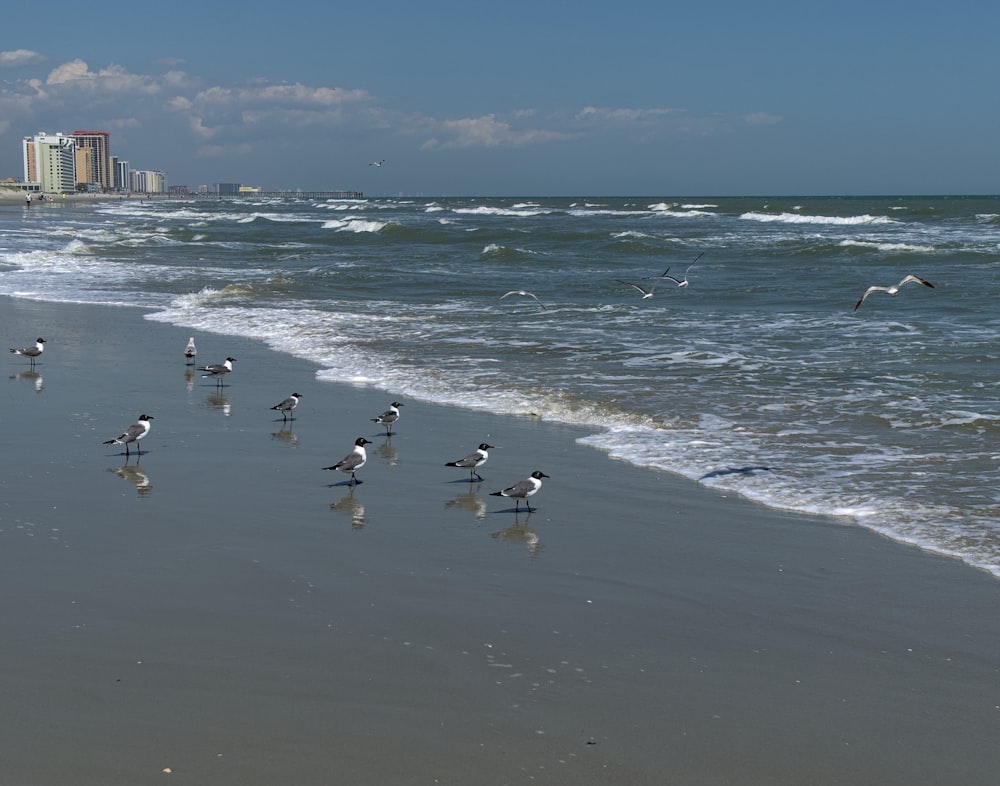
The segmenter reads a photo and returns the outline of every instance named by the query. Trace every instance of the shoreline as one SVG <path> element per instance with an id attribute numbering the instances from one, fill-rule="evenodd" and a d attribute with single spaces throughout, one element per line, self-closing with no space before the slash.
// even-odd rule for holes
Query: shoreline
<path id="1" fill-rule="evenodd" d="M 49 342 L 33 376 L 23 358 L 7 356 L 8 448 L 0 522 L 0 568 L 8 580 L 4 603 L 14 643 L 2 676 L 10 699 L 4 729 L 12 753 L 7 769 L 18 783 L 146 783 L 170 770 L 204 783 L 443 783 L 660 784 L 993 783 L 997 766 L 1000 585 L 988 573 L 838 521 L 769 509 L 675 476 L 627 464 L 575 441 L 582 428 L 408 401 L 391 441 L 372 422 L 393 394 L 315 378 L 316 367 L 245 338 L 198 334 L 199 364 L 239 358 L 221 391 L 183 364 L 187 330 L 143 318 L 141 310 L 0 298 L 7 346 L 42 336 Z M 527 516 L 490 494 L 536 469 L 550 475 Z M 142 413 L 156 418 L 137 462 L 102 444 Z M 321 470 L 347 453 L 358 435 L 373 440 L 357 489 Z M 466 472 L 443 467 L 485 440 L 498 445 L 474 485 Z M 294 390 L 304 394 L 291 428 L 267 409 Z"/>

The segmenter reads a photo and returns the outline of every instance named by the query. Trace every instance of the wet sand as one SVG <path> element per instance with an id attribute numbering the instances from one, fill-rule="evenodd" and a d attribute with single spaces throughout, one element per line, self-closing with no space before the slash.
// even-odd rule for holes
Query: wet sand
<path id="1" fill-rule="evenodd" d="M 426 404 L 398 393 L 316 381 L 314 366 L 244 339 L 198 333 L 199 364 L 238 358 L 223 390 L 184 364 L 187 331 L 143 319 L 139 310 L 0 299 L 0 323 L 6 347 L 48 339 L 34 374 L 25 358 L 4 353 L 4 466 L 0 481 L 0 575 L 5 644 L 0 683 L 4 781 L 14 784 L 384 784 L 994 784 L 1000 758 L 1000 582 L 961 563 L 897 544 L 837 520 L 783 513 L 725 496 L 673 475 L 635 468 L 575 443 L 581 429 Z M 491 493 L 536 470 L 550 475 L 528 515 Z M 155 417 L 140 459 L 103 444 L 145 412 Z M 374 441 L 353 492 L 344 475 L 321 470 L 346 454 L 358 435 Z M 473 485 L 465 471 L 443 467 L 485 440 L 498 446 Z M 370 420 L 395 398 L 405 403 L 394 437 Z M 290 427 L 268 408 L 295 390 L 304 396 Z"/>

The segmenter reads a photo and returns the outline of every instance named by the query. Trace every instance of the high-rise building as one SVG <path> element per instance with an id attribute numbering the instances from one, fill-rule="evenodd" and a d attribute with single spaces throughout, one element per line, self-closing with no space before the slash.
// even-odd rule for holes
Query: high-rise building
<path id="1" fill-rule="evenodd" d="M 22 143 L 25 181 L 31 183 L 40 183 L 40 191 L 52 193 L 71 193 L 75 191 L 77 182 L 76 161 L 76 146 L 73 138 L 59 133 L 53 135 L 43 132 L 31 137 L 24 137 Z"/>
<path id="2" fill-rule="evenodd" d="M 81 182 L 98 186 L 102 191 L 111 191 L 114 187 L 114 175 L 111 165 L 111 161 L 109 141 L 110 135 L 108 131 L 92 131 L 78 130 L 69 135 L 74 139 L 78 148 L 88 149 L 92 151 L 89 170 L 85 172 L 77 172 Z"/>
<path id="3" fill-rule="evenodd" d="M 113 157 L 114 187 L 115 191 L 131 191 L 131 172 L 129 162 Z"/>
<path id="4" fill-rule="evenodd" d="M 131 173 L 131 191 L 138 193 L 166 193 L 167 189 L 166 177 L 165 172 L 149 170 L 133 170 Z"/>

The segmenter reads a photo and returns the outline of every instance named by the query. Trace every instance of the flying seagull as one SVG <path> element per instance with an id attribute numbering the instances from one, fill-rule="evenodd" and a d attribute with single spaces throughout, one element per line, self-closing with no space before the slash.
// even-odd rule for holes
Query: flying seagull
<path id="1" fill-rule="evenodd" d="M 369 163 L 369 166 L 382 167 L 385 162 L 384 158 L 383 160 L 374 161 Z"/>
<path id="2" fill-rule="evenodd" d="M 126 455 L 129 456 L 129 444 L 135 442 L 137 445 L 137 451 L 141 456 L 141 450 L 138 444 L 149 433 L 151 426 L 150 422 L 154 417 L 143 414 L 138 417 L 138 422 L 130 426 L 119 436 L 115 438 L 104 442 L 105 445 L 120 444 L 124 444 L 126 448 Z"/>
<path id="3" fill-rule="evenodd" d="M 497 492 L 492 492 L 490 496 L 496 496 L 512 498 L 516 499 L 516 507 L 515 512 L 519 512 L 519 505 L 520 499 L 525 499 L 528 512 L 533 512 L 527 499 L 538 491 L 542 485 L 541 479 L 550 477 L 540 471 L 535 471 L 527 478 L 519 482 L 512 486 Z"/>
<path id="4" fill-rule="evenodd" d="M 355 446 L 351 452 L 341 460 L 332 466 L 322 468 L 325 470 L 335 470 L 351 474 L 350 486 L 362 482 L 357 480 L 355 473 L 365 465 L 367 460 L 367 455 L 364 445 L 373 443 L 362 437 L 358 437 L 355 442 Z"/>
<path id="5" fill-rule="evenodd" d="M 283 415 L 283 421 L 287 420 L 290 416 L 294 420 L 291 414 L 298 404 L 302 394 L 297 393 L 293 393 L 278 404 L 274 405 L 270 409 L 278 411 Z"/>
<path id="6" fill-rule="evenodd" d="M 227 357 L 224 363 L 220 364 L 212 364 L 201 367 L 198 369 L 207 373 L 202 375 L 204 378 L 211 377 L 216 379 L 219 386 L 223 384 L 222 379 L 234 369 L 232 365 L 236 359 L 232 357 Z"/>
<path id="7" fill-rule="evenodd" d="M 386 426 L 386 436 L 392 436 L 391 428 L 398 420 L 400 415 L 399 408 L 403 405 L 398 402 L 392 402 L 389 409 L 372 419 L 372 421 Z"/>
<path id="8" fill-rule="evenodd" d="M 192 335 L 188 341 L 184 351 L 185 358 L 193 365 L 197 352 L 194 338 Z"/>
<path id="9" fill-rule="evenodd" d="M 514 295 L 533 298 L 543 310 L 546 310 L 546 306 L 531 292 L 523 290 L 510 290 L 498 298 L 501 300 L 509 296 Z"/>
<path id="10" fill-rule="evenodd" d="M 669 266 L 662 275 L 646 277 L 648 279 L 668 279 L 673 281 L 677 284 L 678 288 L 684 288 L 688 286 L 689 282 L 687 276 L 688 273 L 705 253 L 702 252 L 692 261 L 685 271 L 683 279 L 679 279 L 668 274 L 670 269 Z"/>
<path id="11" fill-rule="evenodd" d="M 642 294 L 642 299 L 647 299 L 653 297 L 655 290 L 655 284 L 647 288 L 631 282 L 615 279 L 619 283 L 625 284 L 634 288 Z"/>
<path id="12" fill-rule="evenodd" d="M 21 355 L 29 357 L 31 367 L 35 366 L 36 360 L 44 350 L 45 339 L 37 337 L 35 346 L 26 348 L 10 348 L 10 352 L 17 355 Z"/>
<path id="13" fill-rule="evenodd" d="M 934 288 L 933 284 L 915 275 L 910 274 L 903 278 L 898 284 L 889 286 L 888 287 L 875 285 L 869 287 L 858 301 L 854 307 L 854 311 L 858 310 L 867 297 L 874 292 L 883 291 L 894 298 L 899 292 L 901 287 L 910 282 L 915 282 L 921 284 L 926 287 Z"/>
<path id="14" fill-rule="evenodd" d="M 486 463 L 489 457 L 488 450 L 495 447 L 484 442 L 480 444 L 476 451 L 458 460 L 446 463 L 445 466 L 470 469 L 470 482 L 473 482 L 473 476 L 481 481 L 483 480 L 476 470 L 480 466 Z"/>

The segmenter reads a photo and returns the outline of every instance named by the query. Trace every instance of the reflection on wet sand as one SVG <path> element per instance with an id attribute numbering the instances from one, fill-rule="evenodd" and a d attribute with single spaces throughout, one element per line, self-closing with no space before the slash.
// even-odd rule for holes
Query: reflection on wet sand
<path id="1" fill-rule="evenodd" d="M 455 507 L 472 512 L 477 520 L 483 520 L 487 513 L 487 506 L 478 493 L 478 486 L 471 491 L 463 492 L 445 503 L 446 507 Z"/>
<path id="2" fill-rule="evenodd" d="M 382 445 L 378 447 L 377 452 L 378 456 L 389 466 L 395 466 L 398 462 L 398 451 L 392 446 L 391 437 L 386 437 L 386 438 Z"/>
<path id="3" fill-rule="evenodd" d="M 225 416 L 231 415 L 231 406 L 228 396 L 220 392 L 210 394 L 206 397 L 205 401 L 207 408 L 221 410 Z"/>
<path id="4" fill-rule="evenodd" d="M 528 524 L 531 514 L 527 514 L 522 523 L 517 519 L 516 513 L 515 525 L 490 534 L 492 538 L 505 540 L 511 543 L 518 544 L 525 546 L 532 557 L 537 556 L 543 548 L 538 535 Z"/>
<path id="5" fill-rule="evenodd" d="M 42 392 L 44 386 L 42 374 L 34 370 L 26 371 L 11 375 L 10 379 L 23 380 L 33 382 L 37 393 Z"/>
<path id="6" fill-rule="evenodd" d="M 290 424 L 286 427 L 283 427 L 277 431 L 272 433 L 272 439 L 287 443 L 290 447 L 295 447 L 298 442 L 298 438 Z"/>
<path id="7" fill-rule="evenodd" d="M 330 509 L 351 517 L 353 529 L 361 529 L 366 525 L 365 514 L 365 508 L 362 502 L 354 496 L 354 485 L 351 485 L 348 493 L 340 500 L 330 504 Z"/>
<path id="8" fill-rule="evenodd" d="M 127 463 L 120 468 L 109 468 L 109 471 L 134 484 L 139 496 L 144 496 L 151 492 L 152 488 L 148 474 L 137 465 L 139 464 L 131 465 Z"/>

